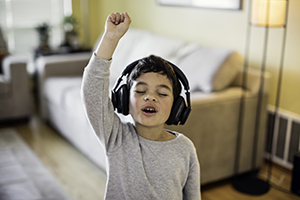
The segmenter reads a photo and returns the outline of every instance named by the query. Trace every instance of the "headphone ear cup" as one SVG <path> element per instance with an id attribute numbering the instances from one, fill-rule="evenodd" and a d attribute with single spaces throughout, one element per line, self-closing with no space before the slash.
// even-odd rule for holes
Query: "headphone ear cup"
<path id="1" fill-rule="evenodd" d="M 117 112 L 122 114 L 124 115 L 128 115 L 129 113 L 129 94 L 126 83 L 125 85 L 124 83 L 117 91 L 115 97 L 116 101 L 116 105 L 113 105 L 117 108 Z"/>
<path id="2" fill-rule="evenodd" d="M 178 125 L 178 124 L 181 120 L 181 115 L 183 111 L 184 111 L 186 107 L 184 99 L 182 96 L 179 96 L 174 102 L 171 110 L 170 115 L 167 121 L 166 122 L 167 125 Z"/>
<path id="3" fill-rule="evenodd" d="M 111 93 L 111 101 L 113 105 L 114 109 L 116 109 L 117 103 L 116 93 L 112 90 Z"/>
<path id="4" fill-rule="evenodd" d="M 183 125 L 184 125 L 191 111 L 191 108 L 190 107 L 186 107 L 181 116 L 180 124 Z"/>

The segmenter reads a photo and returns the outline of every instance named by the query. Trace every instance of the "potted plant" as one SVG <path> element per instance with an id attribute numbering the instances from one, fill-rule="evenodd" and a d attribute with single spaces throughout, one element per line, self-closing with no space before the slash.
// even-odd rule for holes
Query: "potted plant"
<path id="1" fill-rule="evenodd" d="M 49 33 L 51 29 L 51 28 L 48 23 L 45 22 L 39 25 L 35 28 L 38 33 L 39 37 L 39 46 L 37 50 L 40 51 L 41 51 L 42 54 L 45 54 L 50 53 L 49 40 Z"/>
<path id="2" fill-rule="evenodd" d="M 62 46 L 71 48 L 71 52 L 73 50 L 76 50 L 80 48 L 80 42 L 78 36 L 78 31 L 77 31 L 79 23 L 78 22 L 76 18 L 72 15 L 64 17 L 63 21 L 63 25 L 65 33 L 65 40 Z"/>

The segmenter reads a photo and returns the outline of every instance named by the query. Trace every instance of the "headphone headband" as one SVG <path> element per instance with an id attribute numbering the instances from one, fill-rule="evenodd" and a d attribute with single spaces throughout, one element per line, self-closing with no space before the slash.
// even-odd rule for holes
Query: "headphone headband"
<path id="1" fill-rule="evenodd" d="M 184 88 L 187 92 L 190 88 L 189 87 L 189 83 L 186 77 L 182 71 L 182 70 L 172 63 L 168 61 L 167 61 L 173 69 L 177 77 L 181 82 L 184 87 Z M 131 63 L 124 69 L 120 78 L 121 78 L 126 75 L 130 73 L 131 73 L 131 72 L 136 65 L 138 64 L 141 59 L 140 59 L 138 60 L 137 60 Z"/>

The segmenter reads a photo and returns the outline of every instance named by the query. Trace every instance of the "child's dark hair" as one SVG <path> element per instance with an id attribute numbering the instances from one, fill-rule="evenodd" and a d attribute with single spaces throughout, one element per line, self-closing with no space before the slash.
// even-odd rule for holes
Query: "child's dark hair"
<path id="1" fill-rule="evenodd" d="M 138 63 L 133 69 L 129 75 L 128 73 L 127 80 L 127 85 L 129 90 L 132 87 L 133 81 L 143 74 L 147 73 L 152 72 L 158 73 L 162 75 L 166 75 L 167 77 L 170 81 L 172 85 L 173 89 L 173 96 L 175 100 L 180 94 L 182 89 L 178 79 L 172 67 L 167 61 L 160 57 L 154 55 L 150 55 L 150 56 L 140 59 Z"/>

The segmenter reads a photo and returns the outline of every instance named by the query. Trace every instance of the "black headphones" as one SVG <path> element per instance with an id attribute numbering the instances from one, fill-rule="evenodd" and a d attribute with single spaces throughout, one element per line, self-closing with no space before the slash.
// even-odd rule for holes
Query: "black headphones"
<path id="1" fill-rule="evenodd" d="M 186 121 L 191 111 L 189 84 L 187 79 L 183 72 L 176 66 L 170 62 L 167 61 L 172 67 L 176 75 L 184 87 L 186 91 L 185 95 L 186 93 L 187 106 L 183 97 L 179 95 L 176 99 L 174 99 L 173 105 L 168 119 L 165 123 L 168 125 L 176 125 L 180 124 L 181 125 L 185 124 Z M 128 65 L 123 71 L 121 76 L 118 80 L 115 86 L 111 92 L 111 100 L 114 107 L 114 109 L 116 109 L 118 113 L 120 113 L 124 115 L 128 115 L 129 113 L 129 90 L 130 90 L 127 86 L 127 84 L 124 84 L 119 87 L 119 86 L 122 81 L 123 76 L 129 74 L 138 63 L 141 60 L 137 60 Z"/>

